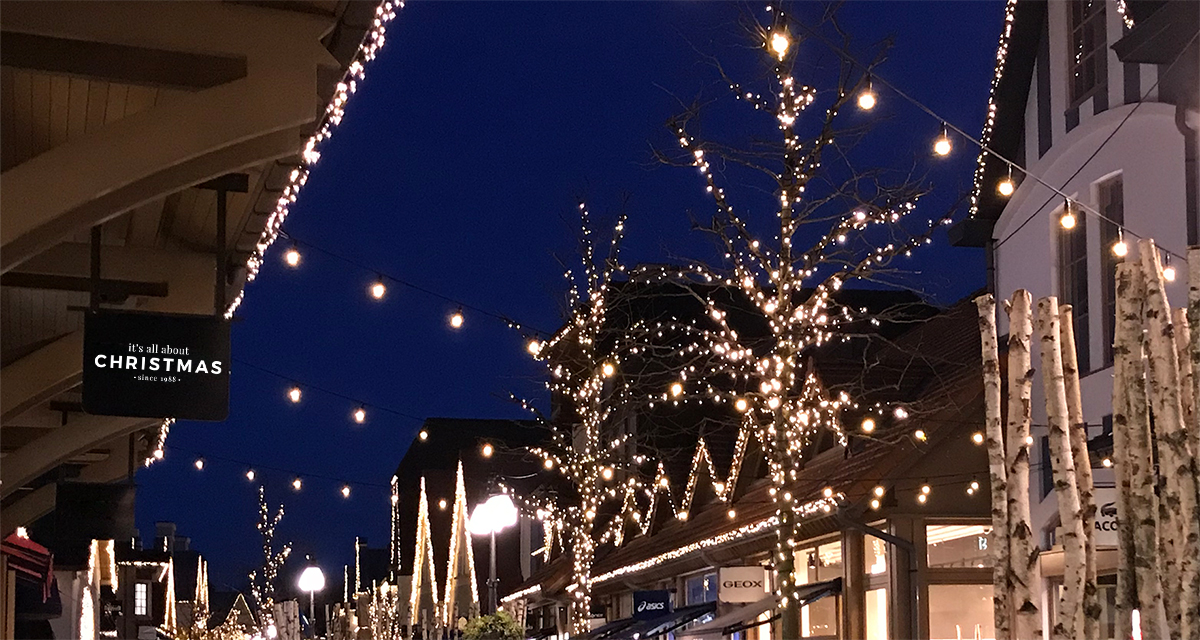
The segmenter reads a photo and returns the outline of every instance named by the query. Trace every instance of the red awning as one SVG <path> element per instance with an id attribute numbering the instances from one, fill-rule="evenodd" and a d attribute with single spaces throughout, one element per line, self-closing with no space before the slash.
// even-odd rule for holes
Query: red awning
<path id="1" fill-rule="evenodd" d="M 43 602 L 50 597 L 53 574 L 53 554 L 46 548 L 29 539 L 13 533 L 0 542 L 0 551 L 8 557 L 8 567 L 14 571 L 18 580 L 24 581 L 41 587 Z"/>

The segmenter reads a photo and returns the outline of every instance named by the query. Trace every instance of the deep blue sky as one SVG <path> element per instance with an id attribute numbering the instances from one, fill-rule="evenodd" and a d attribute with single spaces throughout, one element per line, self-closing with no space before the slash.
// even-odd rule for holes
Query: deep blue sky
<path id="1" fill-rule="evenodd" d="M 696 171 L 654 166 L 649 148 L 673 144 L 663 124 L 677 110 L 674 94 L 688 100 L 713 88 L 714 75 L 697 53 L 724 52 L 747 43 L 735 22 L 739 7 L 717 2 L 500 3 L 414 2 L 389 27 L 387 41 L 284 226 L 294 236 L 458 300 L 549 329 L 557 326 L 564 288 L 555 255 L 572 258 L 574 203 L 583 196 L 599 216 L 613 213 L 623 193 L 630 194 L 626 261 L 665 261 L 669 255 L 702 255 L 706 241 L 689 231 L 688 211 L 712 214 Z M 524 417 L 502 395 L 530 389 L 536 372 L 518 335 L 494 320 L 467 313 L 465 328 L 455 332 L 445 322 L 454 305 L 393 283 L 382 303 L 365 295 L 374 274 L 308 250 L 298 271 L 282 266 L 283 241 L 274 246 L 233 327 L 232 416 L 224 423 L 181 423 L 171 432 L 165 460 L 139 473 L 138 524 L 150 536 L 156 520 L 172 520 L 209 559 L 212 585 L 238 585 L 260 563 L 255 488 L 243 475 L 252 462 L 273 501 L 287 506 L 279 537 L 294 541 L 298 557 L 314 551 L 329 573 L 352 561 L 355 535 L 383 546 L 389 529 L 387 482 L 420 423 L 371 409 L 372 403 L 420 417 Z M 996 2 L 850 2 L 840 17 L 861 48 L 891 35 L 896 42 L 880 74 L 968 132 L 980 130 L 1004 5 Z M 970 183 L 975 152 L 960 140 L 951 159 L 932 161 L 928 149 L 939 123 L 881 89 L 878 128 L 864 146 L 884 164 L 928 171 L 936 191 L 927 201 L 933 216 Z M 952 301 L 983 285 L 983 255 L 947 247 L 943 235 L 918 263 L 924 288 L 940 302 Z M 236 362 L 252 363 L 366 402 L 369 416 L 361 427 L 349 419 L 355 403 L 308 388 L 299 406 L 284 397 L 290 383 Z M 360 482 L 348 501 L 338 494 L 341 483 L 314 475 Z M 291 474 L 267 466 L 300 473 L 306 480 L 301 492 L 290 490 Z M 197 454 L 207 458 L 203 472 L 192 466 Z"/>

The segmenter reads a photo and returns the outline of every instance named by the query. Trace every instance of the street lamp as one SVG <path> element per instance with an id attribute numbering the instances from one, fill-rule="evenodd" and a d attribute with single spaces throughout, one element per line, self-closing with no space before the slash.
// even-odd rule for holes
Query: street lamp
<path id="1" fill-rule="evenodd" d="M 315 603 L 314 605 L 315 592 L 323 589 L 325 585 L 325 578 L 320 568 L 316 566 L 311 556 L 308 556 L 308 565 L 301 574 L 298 583 L 299 590 L 309 592 L 310 596 L 310 624 L 313 628 L 314 635 L 315 637 Z"/>
<path id="2" fill-rule="evenodd" d="M 518 512 L 511 498 L 506 494 L 500 494 L 491 497 L 485 502 L 476 506 L 469 519 L 468 525 L 472 535 L 490 535 L 490 564 L 488 585 L 489 589 L 489 613 L 495 613 L 497 609 L 496 553 L 495 538 L 496 533 L 516 524 L 518 519 Z"/>

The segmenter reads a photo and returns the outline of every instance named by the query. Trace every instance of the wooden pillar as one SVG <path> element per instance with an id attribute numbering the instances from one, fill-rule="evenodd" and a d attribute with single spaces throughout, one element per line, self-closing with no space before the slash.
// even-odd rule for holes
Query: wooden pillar
<path id="1" fill-rule="evenodd" d="M 864 536 L 861 532 L 853 530 L 842 530 L 842 562 L 843 578 L 841 619 L 841 637 L 852 639 L 866 638 L 866 612 L 865 593 L 866 589 Z"/>
<path id="2" fill-rule="evenodd" d="M 906 639 L 914 637 L 913 624 L 914 617 L 919 617 L 919 603 L 914 600 L 914 593 L 919 588 L 919 570 L 924 560 L 924 532 L 919 530 L 920 520 L 911 516 L 898 515 L 890 517 L 888 529 L 894 536 L 913 541 L 919 557 L 910 559 L 907 551 L 895 545 L 889 545 L 887 562 L 889 578 L 888 595 L 888 637 L 895 639 Z M 915 566 L 918 571 L 912 571 Z"/>

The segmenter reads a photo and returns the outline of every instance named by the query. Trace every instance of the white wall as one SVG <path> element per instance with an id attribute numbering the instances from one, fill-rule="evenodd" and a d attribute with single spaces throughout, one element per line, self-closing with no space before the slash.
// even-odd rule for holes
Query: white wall
<path id="1" fill-rule="evenodd" d="M 1084 119 L 1077 128 L 1059 137 L 1056 126 L 1055 145 L 1029 170 L 1090 208 L 1097 209 L 1095 184 L 1119 172 L 1123 180 L 1125 227 L 1139 236 L 1153 238 L 1160 248 L 1186 255 L 1185 171 L 1183 137 L 1175 126 L 1173 105 L 1146 102 L 1134 109 L 1134 105 L 1121 106 Z M 1047 188 L 1026 176 L 996 225 L 992 236 L 999 244 L 995 253 L 997 296 L 1006 299 L 1017 288 L 1028 289 L 1034 298 L 1058 294 L 1056 233 L 1062 202 Z M 1100 245 L 1100 221 L 1092 215 L 1080 216 L 1080 225 L 1086 228 L 1088 247 L 1089 355 L 1094 367 L 1103 361 L 1103 300 L 1101 294 L 1101 257 L 1111 249 Z M 1098 425 L 1111 411 L 1111 367 L 1087 375 L 1081 382 L 1085 421 Z M 1035 533 L 1058 518 L 1052 494 L 1047 503 L 1034 509 Z M 1176 261 L 1180 278 L 1167 289 L 1172 305 L 1180 307 L 1186 298 L 1186 269 Z M 1046 424 L 1041 376 L 1036 377 L 1033 388 L 1033 423 Z M 1046 432 L 1045 427 L 1035 427 L 1034 465 L 1041 461 L 1040 439 Z M 1034 369 L 1039 368 L 1037 341 L 1032 343 Z M 1036 475 L 1032 484 L 1035 502 L 1041 496 Z M 1135 238 L 1127 237 L 1131 257 L 1136 255 Z M 1097 154 L 1097 148 L 1120 125 L 1119 129 Z M 1007 332 L 1007 319 L 1001 314 L 1001 332 Z M 1034 218 L 1018 230 L 1030 215 Z M 1069 177 L 1083 165 L 1077 176 Z"/>

